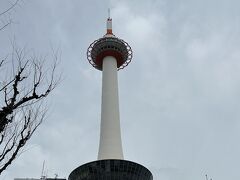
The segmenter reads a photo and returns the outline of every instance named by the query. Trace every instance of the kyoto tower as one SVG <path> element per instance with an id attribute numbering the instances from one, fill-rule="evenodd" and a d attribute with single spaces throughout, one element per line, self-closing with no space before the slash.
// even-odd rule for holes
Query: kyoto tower
<path id="1" fill-rule="evenodd" d="M 69 180 L 152 180 L 153 178 L 151 172 L 143 166 L 132 161 L 124 160 L 122 146 L 120 126 L 119 108 L 118 87 L 118 81 L 117 74 L 118 70 L 125 68 L 131 61 L 132 57 L 132 51 L 130 46 L 123 40 L 116 37 L 112 32 L 112 21 L 109 11 L 109 16 L 107 20 L 107 32 L 103 37 L 93 42 L 89 47 L 87 51 L 87 57 L 90 64 L 95 68 L 102 71 L 102 94 L 101 117 L 100 142 L 99 145 L 98 160 L 80 166 L 71 172 L 69 176 Z"/>

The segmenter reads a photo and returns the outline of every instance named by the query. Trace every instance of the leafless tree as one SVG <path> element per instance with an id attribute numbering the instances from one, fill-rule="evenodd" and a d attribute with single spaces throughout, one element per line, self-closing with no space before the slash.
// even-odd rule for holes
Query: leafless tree
<path id="1" fill-rule="evenodd" d="M 46 107 L 43 101 L 56 86 L 60 78 L 56 79 L 55 74 L 57 63 L 58 55 L 54 54 L 54 62 L 52 66 L 47 68 L 48 64 L 45 59 L 34 56 L 27 55 L 24 49 L 13 48 L 13 51 L 10 58 L 5 58 L 0 61 L 0 133 L 0 174 L 10 165 L 17 156 L 21 149 L 26 143 L 41 123 L 45 116 L 46 112 Z M 11 64 L 11 69 L 9 72 L 9 67 Z"/>
<path id="2" fill-rule="evenodd" d="M 58 53 L 53 53 L 53 64 L 46 61 L 47 57 L 38 57 L 32 53 L 27 52 L 24 48 L 18 48 L 16 44 L 12 42 L 12 50 L 10 54 L 6 55 L 2 58 L 0 53 L 0 175 L 14 161 L 33 134 L 42 122 L 45 117 L 47 108 L 45 105 L 45 98 L 51 93 L 60 79 L 55 77 L 58 58 Z M 20 0 L 15 0 L 8 8 L 0 12 L 0 18 L 14 9 L 18 4 Z M 4 29 L 11 23 L 11 19 L 6 21 L 5 21 L 0 24 L 0 32 Z"/>

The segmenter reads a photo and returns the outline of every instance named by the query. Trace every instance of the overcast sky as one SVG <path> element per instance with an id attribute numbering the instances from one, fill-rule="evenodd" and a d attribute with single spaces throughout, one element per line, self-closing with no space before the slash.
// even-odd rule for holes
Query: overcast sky
<path id="1" fill-rule="evenodd" d="M 119 92 L 123 147 L 125 159 L 139 163 L 150 169 L 154 175 L 154 180 L 205 180 L 205 173 L 215 180 L 239 180 L 240 154 L 240 17 L 240 1 L 235 0 L 109 0 L 23 0 L 10 16 L 15 22 L 0 33 L 0 54 L 11 51 L 11 40 L 15 37 L 16 43 L 21 47 L 33 50 L 38 54 L 48 54 L 52 48 L 60 48 L 62 53 L 60 69 L 63 73 L 63 79 L 60 85 L 54 91 L 49 99 L 50 108 L 48 117 L 34 135 L 25 148 L 23 154 L 0 176 L 0 180 L 12 180 L 17 177 L 40 178 L 43 161 L 45 161 L 47 175 L 53 177 L 56 172 L 61 177 L 67 177 L 73 169 L 87 162 L 96 160 L 97 156 L 99 139 L 101 87 L 101 72 L 91 67 L 86 58 L 86 50 L 90 43 L 104 35 L 108 8 L 110 7 L 113 20 L 113 31 L 115 35 L 125 40 L 131 45 L 134 54 L 132 62 L 126 69 L 119 71 Z M 6 9 L 11 0 L 1 0 L 0 10 Z"/>

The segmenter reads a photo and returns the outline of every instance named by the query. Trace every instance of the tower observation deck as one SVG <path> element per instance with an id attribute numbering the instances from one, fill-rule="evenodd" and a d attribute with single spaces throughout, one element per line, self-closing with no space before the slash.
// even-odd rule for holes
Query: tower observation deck
<path id="1" fill-rule="evenodd" d="M 117 74 L 118 70 L 125 68 L 131 61 L 132 57 L 132 50 L 128 43 L 123 40 L 116 37 L 112 32 L 112 20 L 109 15 L 107 22 L 107 32 L 103 37 L 93 42 L 89 47 L 87 51 L 87 57 L 90 64 L 95 68 L 102 71 L 102 93 L 101 116 L 100 141 L 99 145 L 98 160 L 80 166 L 71 172 L 69 176 L 69 180 L 152 180 L 153 178 L 151 173 L 148 169 L 141 165 L 131 161 L 125 160 L 123 155 L 120 125 L 119 107 L 118 86 L 118 81 Z"/>

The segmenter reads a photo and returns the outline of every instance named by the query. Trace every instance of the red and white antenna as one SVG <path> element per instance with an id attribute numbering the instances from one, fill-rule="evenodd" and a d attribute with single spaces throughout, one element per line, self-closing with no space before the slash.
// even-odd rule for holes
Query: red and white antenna
<path id="1" fill-rule="evenodd" d="M 112 20 L 110 16 L 110 8 L 108 8 L 108 14 L 107 25 L 106 23 L 107 27 L 107 31 L 106 35 L 113 35 L 112 30 Z"/>

